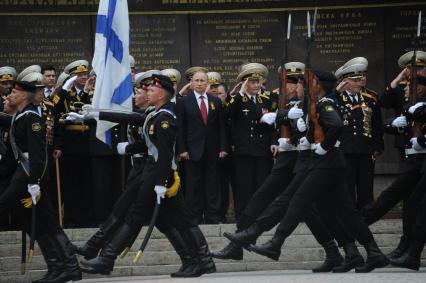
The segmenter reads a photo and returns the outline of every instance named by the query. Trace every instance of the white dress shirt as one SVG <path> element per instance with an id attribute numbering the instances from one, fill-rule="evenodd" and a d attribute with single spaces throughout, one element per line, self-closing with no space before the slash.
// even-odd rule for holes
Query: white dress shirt
<path id="1" fill-rule="evenodd" d="M 200 94 L 195 91 L 194 90 L 195 97 L 196 97 L 199 108 L 201 109 L 201 98 L 199 97 L 203 96 L 205 98 L 203 99 L 207 110 L 207 114 L 209 112 L 208 95 L 207 97 L 206 93 L 202 94 Z"/>

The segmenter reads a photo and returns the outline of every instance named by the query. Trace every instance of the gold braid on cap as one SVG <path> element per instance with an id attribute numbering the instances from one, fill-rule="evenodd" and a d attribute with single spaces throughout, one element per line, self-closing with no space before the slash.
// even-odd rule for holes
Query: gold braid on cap
<path id="1" fill-rule="evenodd" d="M 80 65 L 70 70 L 70 73 L 79 73 L 88 72 L 88 68 L 84 65 Z"/>
<path id="2" fill-rule="evenodd" d="M 208 84 L 213 85 L 215 85 L 220 84 L 219 80 L 215 79 L 209 79 L 208 82 Z"/>
<path id="3" fill-rule="evenodd" d="M 0 81 L 13 81 L 13 76 L 10 74 L 5 74 L 0 76 Z"/>
<path id="4" fill-rule="evenodd" d="M 262 74 L 258 73 L 253 73 L 249 75 L 246 78 L 250 80 L 262 80 L 263 78 Z"/>

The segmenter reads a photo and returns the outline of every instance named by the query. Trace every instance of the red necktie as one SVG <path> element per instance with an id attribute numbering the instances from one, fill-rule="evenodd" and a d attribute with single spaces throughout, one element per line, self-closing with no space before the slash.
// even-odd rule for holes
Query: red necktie
<path id="1" fill-rule="evenodd" d="M 206 105 L 204 101 L 204 96 L 200 96 L 201 101 L 200 104 L 200 108 L 202 119 L 205 125 L 207 124 L 207 110 Z"/>

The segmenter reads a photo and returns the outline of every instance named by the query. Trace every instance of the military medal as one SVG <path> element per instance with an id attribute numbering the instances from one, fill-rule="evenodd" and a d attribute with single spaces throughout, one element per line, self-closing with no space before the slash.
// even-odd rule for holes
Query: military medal
<path id="1" fill-rule="evenodd" d="M 215 110 L 215 106 L 213 102 L 211 102 L 210 105 L 211 110 Z"/>
<path id="2" fill-rule="evenodd" d="M 243 113 L 247 116 L 249 111 L 251 110 L 247 109 L 243 109 L 243 111 L 242 109 Z"/>

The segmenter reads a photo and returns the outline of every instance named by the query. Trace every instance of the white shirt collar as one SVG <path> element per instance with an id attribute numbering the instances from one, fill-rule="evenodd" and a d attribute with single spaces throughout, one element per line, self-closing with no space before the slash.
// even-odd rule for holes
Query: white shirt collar
<path id="1" fill-rule="evenodd" d="M 206 93 L 202 94 L 197 93 L 199 92 L 194 91 L 195 97 L 196 95 L 197 100 L 200 99 L 201 96 L 204 96 L 204 99 L 207 99 L 207 97 Z"/>

